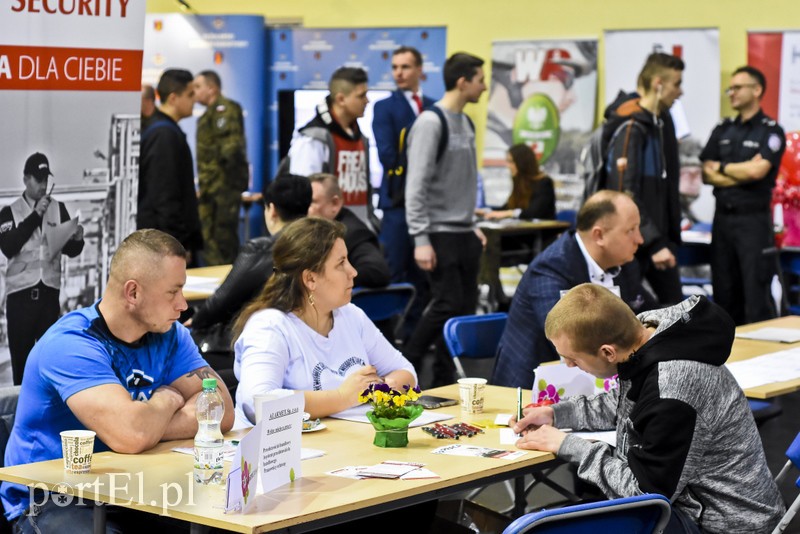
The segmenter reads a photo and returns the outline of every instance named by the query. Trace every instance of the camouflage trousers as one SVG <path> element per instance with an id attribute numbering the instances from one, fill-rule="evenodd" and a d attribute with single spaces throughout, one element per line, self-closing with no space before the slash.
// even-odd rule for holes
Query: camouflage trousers
<path id="1" fill-rule="evenodd" d="M 205 260 L 205 264 L 209 266 L 233 263 L 239 248 L 239 242 L 238 233 L 241 196 L 238 192 L 220 191 L 213 195 L 201 194 L 198 207 L 201 222 L 204 245 L 203 256 Z"/>

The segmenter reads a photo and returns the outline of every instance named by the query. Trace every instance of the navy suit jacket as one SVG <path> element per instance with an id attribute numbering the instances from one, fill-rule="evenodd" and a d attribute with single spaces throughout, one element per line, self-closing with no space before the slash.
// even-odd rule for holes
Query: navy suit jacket
<path id="1" fill-rule="evenodd" d="M 395 166 L 398 154 L 399 135 L 402 129 L 412 124 L 416 116 L 403 91 L 398 89 L 387 98 L 377 102 L 374 107 L 372 126 L 380 161 L 383 168 L 383 177 L 379 191 L 379 208 L 384 209 L 391 208 L 392 204 L 388 194 L 388 186 L 387 173 L 389 169 Z M 423 95 L 422 100 L 424 109 L 430 107 L 436 101 L 431 98 Z"/>
<path id="2" fill-rule="evenodd" d="M 532 261 L 522 278 L 513 297 L 506 327 L 500 341 L 491 383 L 497 385 L 531 388 L 534 380 L 533 370 L 542 362 L 559 359 L 553 344 L 545 338 L 544 325 L 546 316 L 560 298 L 560 292 L 590 281 L 588 267 L 576 240 L 574 230 L 564 233 Z M 657 304 L 655 300 L 641 285 L 641 276 L 636 260 L 623 265 L 621 271 L 614 279 L 615 285 L 619 286 L 622 299 L 637 313 L 655 308 Z"/>

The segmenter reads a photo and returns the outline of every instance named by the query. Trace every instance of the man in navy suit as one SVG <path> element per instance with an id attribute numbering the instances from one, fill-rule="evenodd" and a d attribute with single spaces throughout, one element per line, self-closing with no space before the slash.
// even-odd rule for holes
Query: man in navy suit
<path id="1" fill-rule="evenodd" d="M 379 192 L 379 207 L 383 212 L 380 237 L 390 269 L 392 282 L 411 282 L 417 287 L 424 278 L 415 263 L 413 256 L 413 243 L 409 235 L 405 214 L 405 206 L 402 198 L 394 199 L 390 196 L 388 171 L 397 165 L 400 133 L 402 129 L 410 126 L 422 110 L 432 105 L 436 100 L 421 94 L 420 81 L 422 74 L 422 57 L 419 51 L 411 47 L 403 46 L 393 51 L 392 64 L 392 72 L 397 88 L 390 97 L 375 103 L 372 127 L 379 154 L 379 158 L 384 170 L 383 177 Z M 398 189 L 403 192 L 404 187 Z"/>
<path id="2" fill-rule="evenodd" d="M 512 300 L 506 328 L 501 339 L 491 383 L 497 385 L 530 388 L 533 382 L 533 371 L 541 362 L 559 359 L 553 344 L 546 339 L 544 330 L 545 318 L 564 292 L 582 283 L 591 282 L 606 287 L 619 296 L 637 313 L 658 307 L 655 298 L 642 287 L 638 263 L 632 260 L 643 239 L 639 229 L 640 221 L 639 210 L 629 194 L 610 190 L 603 190 L 591 196 L 577 215 L 577 231 L 566 232 L 533 260 L 524 274 Z"/>

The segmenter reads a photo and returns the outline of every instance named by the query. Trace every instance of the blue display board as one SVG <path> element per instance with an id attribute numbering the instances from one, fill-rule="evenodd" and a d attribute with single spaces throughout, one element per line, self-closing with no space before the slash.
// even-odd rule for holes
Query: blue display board
<path id="1" fill-rule="evenodd" d="M 194 74 L 207 69 L 216 70 L 222 81 L 222 91 L 224 95 L 238 102 L 243 108 L 248 157 L 251 165 L 251 191 L 261 191 L 262 177 L 264 173 L 264 111 L 266 30 L 263 16 L 245 15 L 214 15 L 148 14 L 146 20 L 142 81 L 156 85 L 162 72 L 169 68 L 186 68 Z M 195 156 L 196 120 L 206 111 L 204 106 L 196 104 L 193 117 L 183 119 L 180 123 Z M 255 235 L 261 232 L 263 221 L 257 209 L 249 214 L 251 222 L 251 234 Z"/>
<path id="2" fill-rule="evenodd" d="M 446 27 L 418 27 L 408 28 L 316 29 L 296 28 L 269 29 L 268 36 L 270 64 L 267 80 L 267 136 L 269 140 L 266 160 L 267 178 L 271 180 L 278 163 L 278 91 L 290 89 L 327 89 L 328 80 L 334 71 L 341 66 L 361 67 L 368 72 L 370 89 L 395 90 L 391 70 L 392 52 L 401 45 L 413 46 L 423 54 L 425 75 L 422 84 L 424 94 L 439 99 L 445 90 L 441 72 L 446 56 Z"/>

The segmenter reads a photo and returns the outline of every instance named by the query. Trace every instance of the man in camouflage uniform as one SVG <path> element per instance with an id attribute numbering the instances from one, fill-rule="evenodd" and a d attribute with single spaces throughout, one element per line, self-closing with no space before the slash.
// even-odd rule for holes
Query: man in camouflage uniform
<path id="1" fill-rule="evenodd" d="M 207 266 L 232 263 L 239 249 L 238 228 L 241 193 L 248 188 L 249 175 L 243 117 L 240 105 L 234 101 L 226 98 L 221 93 L 221 80 L 214 71 L 203 71 L 195 77 L 195 89 L 196 101 L 207 108 L 198 121 L 196 150 L 199 181 L 199 210 L 205 247 L 204 256 Z"/>

